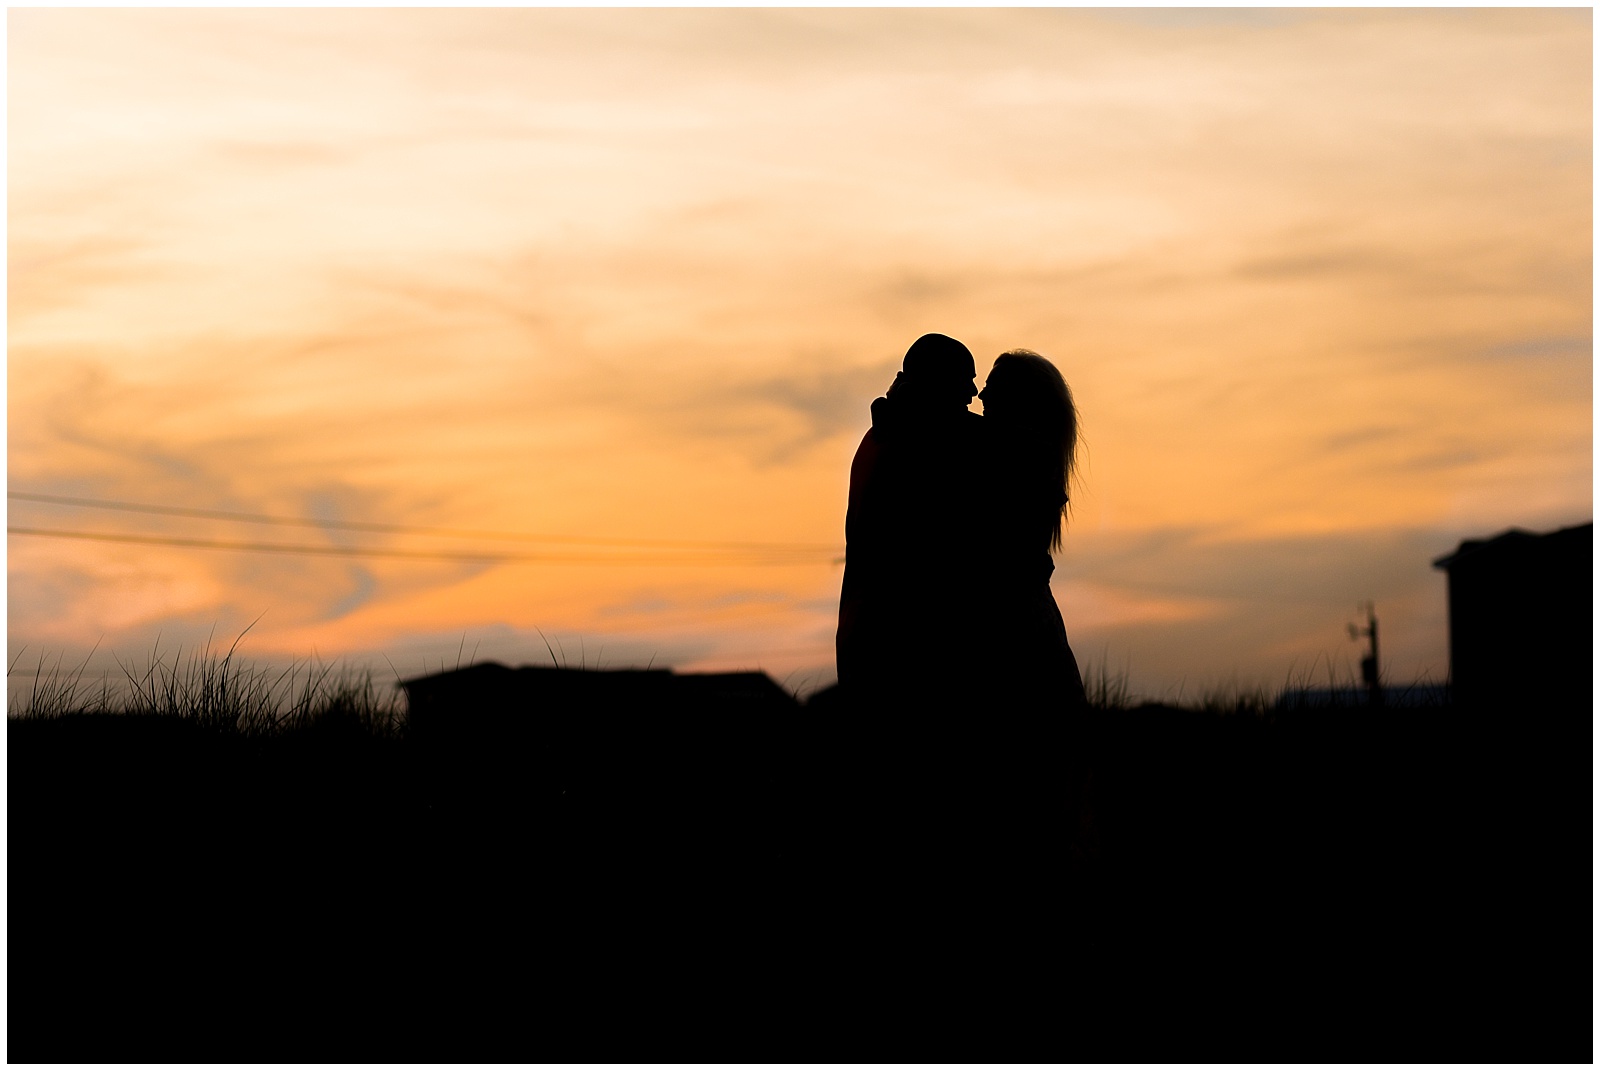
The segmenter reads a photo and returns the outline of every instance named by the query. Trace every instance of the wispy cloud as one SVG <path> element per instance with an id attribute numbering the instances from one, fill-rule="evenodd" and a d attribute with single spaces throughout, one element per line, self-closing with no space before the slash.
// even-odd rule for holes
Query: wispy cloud
<path id="1" fill-rule="evenodd" d="M 1246 278 L 1287 279 L 1334 275 L 1367 274 L 1405 275 L 1415 270 L 1416 265 L 1390 249 L 1344 249 L 1300 251 L 1294 254 L 1246 262 L 1238 267 L 1237 272 Z"/>
<path id="2" fill-rule="evenodd" d="M 1526 338 L 1493 346 L 1484 351 L 1486 356 L 1494 358 L 1518 359 L 1525 358 L 1580 358 L 1593 360 L 1593 342 L 1591 336 L 1557 335 Z"/>

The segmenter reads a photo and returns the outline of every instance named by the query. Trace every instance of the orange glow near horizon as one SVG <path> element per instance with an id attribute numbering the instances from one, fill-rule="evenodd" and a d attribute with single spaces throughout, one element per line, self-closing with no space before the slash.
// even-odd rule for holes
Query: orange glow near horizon
<path id="1" fill-rule="evenodd" d="M 984 372 L 1000 351 L 1024 345 L 1054 359 L 1078 396 L 1088 453 L 1054 587 L 1081 663 L 1127 667 L 1140 691 L 1265 683 L 1357 656 L 1342 632 L 1360 600 L 1376 599 L 1394 679 L 1445 673 L 1444 581 L 1428 564 L 1464 538 L 1584 522 L 1592 515 L 1592 22 L 1589 10 L 208 10 L 16 10 L 9 12 L 8 482 L 13 491 L 337 521 L 653 540 L 841 545 L 849 459 L 909 341 L 931 329 L 965 340 Z M 545 660 L 544 636 L 591 664 L 763 669 L 799 688 L 828 680 L 840 570 L 826 549 L 797 564 L 479 563 L 295 556 L 10 536 L 9 652 L 102 648 L 141 658 L 157 634 L 185 644 L 257 623 L 244 649 L 260 657 L 390 657 L 404 673 L 454 661 L 458 647 L 512 663 Z M 485 541 L 98 511 L 12 499 L 10 525 L 210 540 L 483 551 Z M 957 562 L 952 582 L 981 582 L 982 562 Z"/>

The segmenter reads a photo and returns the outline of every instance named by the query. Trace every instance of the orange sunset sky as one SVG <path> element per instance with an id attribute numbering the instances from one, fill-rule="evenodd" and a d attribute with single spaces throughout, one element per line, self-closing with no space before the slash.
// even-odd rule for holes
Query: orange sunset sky
<path id="1" fill-rule="evenodd" d="M 541 631 L 575 663 L 763 670 L 801 691 L 830 681 L 849 460 L 908 343 L 927 330 L 962 338 L 984 373 L 1001 350 L 1024 345 L 1056 360 L 1080 403 L 1088 455 L 1053 585 L 1081 664 L 1125 669 L 1139 694 L 1167 696 L 1349 673 L 1360 653 L 1344 632 L 1360 600 L 1376 600 L 1389 679 L 1442 678 L 1448 666 L 1444 576 L 1428 564 L 1465 539 L 1592 518 L 1592 19 L 1590 9 L 1233 10 L 116 10 L 9 10 L 8 490 L 20 493 L 303 520 L 299 526 L 8 499 L 12 529 L 407 553 L 523 555 L 515 561 L 295 554 L 15 534 L 8 536 L 8 651 L 30 670 L 37 655 L 133 660 L 255 625 L 242 649 L 257 660 L 338 656 L 412 674 L 466 657 L 548 662 Z M 977 560 L 952 562 L 944 583 L 980 582 Z M 329 523 L 469 530 L 465 535 L 334 527 Z M 564 536 L 569 543 L 492 537 L 486 532 Z"/>

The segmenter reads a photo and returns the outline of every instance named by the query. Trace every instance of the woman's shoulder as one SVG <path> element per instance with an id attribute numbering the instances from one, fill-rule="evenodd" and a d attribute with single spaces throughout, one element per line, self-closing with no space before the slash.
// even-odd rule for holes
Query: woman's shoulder
<path id="1" fill-rule="evenodd" d="M 1015 429 L 999 421 L 979 418 L 976 438 L 985 461 L 992 466 L 1013 473 L 1027 469 L 1037 452 L 1025 436 Z"/>
<path id="2" fill-rule="evenodd" d="M 995 446 L 1021 450 L 1026 440 L 1022 433 L 1014 424 L 995 418 L 974 416 L 977 428 L 985 442 Z"/>

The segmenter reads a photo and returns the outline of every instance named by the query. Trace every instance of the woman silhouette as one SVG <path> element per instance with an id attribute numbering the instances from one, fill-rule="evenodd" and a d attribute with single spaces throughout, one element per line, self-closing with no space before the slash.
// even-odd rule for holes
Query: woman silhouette
<path id="1" fill-rule="evenodd" d="M 1078 444 L 1078 415 L 1070 389 L 1053 363 L 1035 352 L 1017 349 L 998 356 L 979 396 L 983 404 L 982 469 L 976 540 L 979 554 L 973 620 L 974 660 L 986 685 L 966 747 L 973 789 L 973 832 L 964 853 L 1009 889 L 1050 890 L 1059 878 L 1096 855 L 1087 761 L 1086 700 L 1083 684 L 1049 581 L 1054 569 L 1053 551 L 1059 550 Z"/>
<path id="2" fill-rule="evenodd" d="M 1070 484 L 1075 474 L 1079 417 L 1069 388 L 1054 364 L 1037 353 L 1017 348 L 997 358 L 982 391 L 986 451 L 980 518 L 980 585 L 982 626 L 974 631 L 985 647 L 979 661 L 987 667 L 992 696 L 1003 708 L 1078 711 L 1086 706 L 1083 684 L 1049 581 L 1054 568 L 1052 552 L 1060 549 Z"/>

